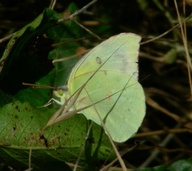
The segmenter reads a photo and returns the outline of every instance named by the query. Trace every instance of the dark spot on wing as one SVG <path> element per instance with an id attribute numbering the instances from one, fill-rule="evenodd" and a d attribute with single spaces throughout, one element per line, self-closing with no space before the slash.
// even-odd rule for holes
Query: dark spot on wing
<path id="1" fill-rule="evenodd" d="M 100 57 L 96 57 L 96 61 L 99 65 L 100 63 L 101 65 L 102 61 Z"/>

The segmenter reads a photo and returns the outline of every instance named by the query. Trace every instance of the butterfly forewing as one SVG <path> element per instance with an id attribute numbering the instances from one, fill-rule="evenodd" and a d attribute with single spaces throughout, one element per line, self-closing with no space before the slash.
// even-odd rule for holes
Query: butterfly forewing
<path id="1" fill-rule="evenodd" d="M 139 48 L 139 43 L 141 39 L 141 37 L 137 35 L 130 33 L 124 33 L 117 35 L 110 38 L 100 44 L 93 49 L 87 54 L 76 64 L 74 68 L 73 68 L 68 81 L 68 86 L 70 87 L 72 80 L 77 77 L 91 72 L 91 73 L 95 72 L 98 68 L 101 70 L 107 70 L 120 72 L 129 74 L 130 75 L 134 75 L 137 79 L 137 75 L 134 73 L 139 71 L 138 70 L 138 65 L 137 67 Z"/>

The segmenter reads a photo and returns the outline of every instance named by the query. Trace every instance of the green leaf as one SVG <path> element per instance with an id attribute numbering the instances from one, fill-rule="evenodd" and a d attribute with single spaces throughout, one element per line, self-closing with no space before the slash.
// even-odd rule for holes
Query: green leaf
<path id="1" fill-rule="evenodd" d="M 48 108 L 36 108 L 32 107 L 29 103 L 21 103 L 18 101 L 13 102 L 6 105 L 0 109 L 0 143 L 1 149 L 0 158 L 5 162 L 9 160 L 16 161 L 22 166 L 28 167 L 29 150 L 32 150 L 32 155 L 31 159 L 33 168 L 38 167 L 38 163 L 42 161 L 58 161 L 69 162 L 75 162 L 79 156 L 82 165 L 85 161 L 84 155 L 80 156 L 80 152 L 83 148 L 83 143 L 84 145 L 87 129 L 87 120 L 81 115 L 77 115 L 66 121 L 59 124 L 56 124 L 42 132 L 42 129 L 46 124 L 49 118 L 55 110 Z M 98 156 L 100 160 L 105 159 L 107 155 L 109 158 L 113 157 L 113 152 L 111 153 L 112 149 L 108 146 L 109 142 L 108 142 L 107 138 L 103 137 L 102 142 Z M 98 142 L 100 138 L 101 128 L 95 124 L 93 127 L 93 134 L 94 140 L 90 142 L 92 142 L 92 148 L 91 153 L 93 154 L 98 145 Z"/>
<path id="2" fill-rule="evenodd" d="M 27 25 L 17 32 L 14 35 L 9 42 L 0 61 L 1 65 L 0 66 L 0 89 L 9 93 L 15 93 L 22 88 L 22 82 L 34 82 L 44 75 L 50 71 L 51 62 L 47 60 L 47 56 L 48 52 L 52 49 L 51 44 L 52 44 L 52 40 L 42 36 L 49 28 L 55 25 L 58 19 L 58 14 L 51 10 L 47 9 L 42 13 L 38 16 L 34 21 Z M 38 51 L 41 51 L 40 55 Z M 41 50 L 44 49 L 43 52 Z M 38 44 L 36 43 L 41 42 Z"/>

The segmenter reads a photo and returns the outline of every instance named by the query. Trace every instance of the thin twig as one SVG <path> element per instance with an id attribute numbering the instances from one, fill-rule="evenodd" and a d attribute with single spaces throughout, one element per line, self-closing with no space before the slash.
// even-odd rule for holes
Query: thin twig
<path id="1" fill-rule="evenodd" d="M 86 30 L 87 32 L 91 34 L 95 37 L 100 40 L 102 40 L 102 38 L 101 38 L 90 30 L 82 25 L 82 24 L 77 21 L 78 20 L 73 19 L 74 22 L 82 28 Z"/>
<path id="2" fill-rule="evenodd" d="M 51 0 L 51 2 L 49 6 L 50 7 L 48 8 L 53 10 L 56 3 L 56 0 Z"/>
<path id="3" fill-rule="evenodd" d="M 79 10 L 78 10 L 67 18 L 63 18 L 58 20 L 58 23 L 63 22 L 70 20 L 74 19 L 73 18 L 81 13 L 82 13 L 89 7 L 94 4 L 97 0 L 94 0 L 92 1 Z"/>
<path id="4" fill-rule="evenodd" d="M 13 33 L 1 39 L 0 38 L 0 43 L 1 43 L 12 38 L 16 32 L 14 33 Z"/>
<path id="5" fill-rule="evenodd" d="M 156 37 L 144 42 L 140 43 L 142 45 L 152 42 L 155 40 L 156 40 L 166 35 L 176 28 L 181 26 L 181 23 L 183 23 L 187 21 L 188 19 L 192 17 L 192 12 L 183 22 L 179 23 L 167 31 L 163 33 Z"/>
<path id="6" fill-rule="evenodd" d="M 177 4 L 178 3 L 174 0 L 176 10 L 179 23 L 181 25 L 180 28 L 182 36 L 183 44 L 185 50 L 186 60 L 188 65 L 187 66 L 188 77 L 189 81 L 190 92 L 190 96 L 192 99 L 192 82 L 191 84 L 192 80 L 191 76 L 192 66 L 191 59 L 189 53 L 187 42 L 187 38 L 182 24 L 181 18 Z M 184 22 L 185 24 L 185 21 Z"/>

